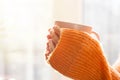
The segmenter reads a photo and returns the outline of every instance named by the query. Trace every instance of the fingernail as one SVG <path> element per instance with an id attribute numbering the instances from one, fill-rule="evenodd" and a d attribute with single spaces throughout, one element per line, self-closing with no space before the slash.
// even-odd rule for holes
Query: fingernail
<path id="1" fill-rule="evenodd" d="M 46 38 L 51 39 L 51 36 L 49 35 L 46 36 L 48 37 Z"/>

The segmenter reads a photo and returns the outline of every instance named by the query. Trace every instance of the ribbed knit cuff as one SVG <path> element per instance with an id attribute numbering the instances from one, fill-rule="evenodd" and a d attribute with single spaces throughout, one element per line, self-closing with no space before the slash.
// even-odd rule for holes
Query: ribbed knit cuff
<path id="1" fill-rule="evenodd" d="M 101 47 L 97 41 L 95 40 L 90 36 L 87 33 L 75 30 L 69 29 L 63 29 L 61 33 L 60 39 L 58 44 L 57 45 L 55 49 L 52 53 L 48 61 L 51 65 L 51 66 L 62 74 L 66 76 L 70 77 L 74 79 L 83 80 L 111 80 L 110 71 L 102 50 Z"/>

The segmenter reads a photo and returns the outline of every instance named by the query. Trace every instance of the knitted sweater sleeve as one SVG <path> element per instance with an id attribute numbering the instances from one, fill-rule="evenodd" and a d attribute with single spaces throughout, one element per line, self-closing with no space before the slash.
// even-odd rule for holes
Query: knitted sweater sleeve
<path id="1" fill-rule="evenodd" d="M 103 54 L 103 52 L 100 45 L 98 41 L 97 41 L 91 37 L 87 33 L 71 29 L 63 29 L 61 33 L 60 39 L 56 47 L 52 53 L 48 61 L 53 68 L 62 74 L 75 80 L 118 80 L 120 79 L 114 70 L 108 64 Z"/>

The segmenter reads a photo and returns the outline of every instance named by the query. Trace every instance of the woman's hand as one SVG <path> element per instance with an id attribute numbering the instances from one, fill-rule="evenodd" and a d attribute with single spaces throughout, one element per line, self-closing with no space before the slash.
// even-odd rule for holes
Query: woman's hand
<path id="1" fill-rule="evenodd" d="M 49 29 L 48 32 L 49 30 L 49 34 L 47 35 L 48 43 L 47 41 L 47 46 L 46 51 L 47 49 L 45 56 L 46 54 L 46 59 L 48 59 L 48 57 L 52 51 L 53 51 L 57 44 L 60 36 L 60 28 L 58 26 L 54 26 L 54 27 Z"/>

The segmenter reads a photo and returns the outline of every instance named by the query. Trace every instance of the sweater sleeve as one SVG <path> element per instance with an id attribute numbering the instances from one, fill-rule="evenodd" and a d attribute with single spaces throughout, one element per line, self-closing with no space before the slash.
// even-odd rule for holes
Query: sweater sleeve
<path id="1" fill-rule="evenodd" d="M 101 48 L 100 43 L 94 39 L 89 35 L 87 33 L 71 29 L 63 29 L 61 33 L 60 39 L 56 47 L 52 53 L 48 61 L 53 68 L 62 74 L 73 79 L 78 80 L 112 80 L 111 70 L 103 54 L 103 52 Z M 120 79 L 116 79 L 114 80 L 118 80 Z M 114 74 L 114 71 L 113 72 Z"/>

